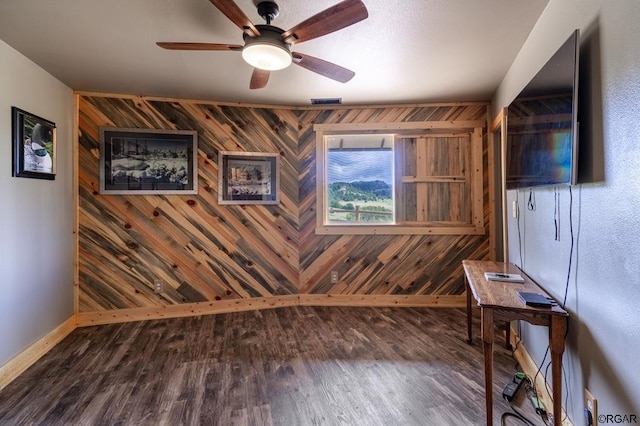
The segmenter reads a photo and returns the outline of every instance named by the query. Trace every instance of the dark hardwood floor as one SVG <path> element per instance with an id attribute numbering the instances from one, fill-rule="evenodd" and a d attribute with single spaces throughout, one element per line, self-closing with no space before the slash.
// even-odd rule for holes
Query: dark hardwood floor
<path id="1" fill-rule="evenodd" d="M 484 425 L 483 357 L 478 336 L 472 346 L 466 343 L 466 318 L 463 309 L 445 309 L 311 307 L 295 307 L 256 311 L 79 328 L 29 369 L 0 392 L 0 425 L 308 425 Z M 495 424 L 500 425 L 500 414 L 509 407 L 501 398 L 502 389 L 515 372 L 516 364 L 499 337 L 495 346 L 494 386 Z M 475 335 L 479 336 L 479 320 L 474 318 Z"/>

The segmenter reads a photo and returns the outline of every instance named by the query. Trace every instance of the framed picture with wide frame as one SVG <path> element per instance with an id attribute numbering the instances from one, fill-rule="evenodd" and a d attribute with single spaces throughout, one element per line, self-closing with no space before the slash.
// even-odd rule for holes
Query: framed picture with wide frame
<path id="1" fill-rule="evenodd" d="M 54 180 L 56 175 L 56 151 L 57 147 L 56 134 L 56 124 L 50 121 L 16 107 L 12 107 L 13 164 L 11 176 Z"/>
<path id="2" fill-rule="evenodd" d="M 100 194 L 196 194 L 198 189 L 197 172 L 197 132 L 189 130 L 163 130 L 102 127 L 100 131 Z"/>
<path id="3" fill-rule="evenodd" d="M 220 151 L 218 161 L 218 196 L 219 204 L 279 204 L 279 154 L 270 153 L 248 152 Z"/>

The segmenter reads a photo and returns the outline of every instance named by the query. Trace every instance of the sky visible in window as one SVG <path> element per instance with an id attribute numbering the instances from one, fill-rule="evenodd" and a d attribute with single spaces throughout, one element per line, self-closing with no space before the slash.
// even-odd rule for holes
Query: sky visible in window
<path id="1" fill-rule="evenodd" d="M 329 151 L 327 167 L 329 184 L 337 182 L 371 181 L 380 180 L 391 185 L 393 178 L 392 170 L 393 158 L 393 154 L 392 150 L 364 150 L 360 151 L 356 150 L 348 151 Z"/>

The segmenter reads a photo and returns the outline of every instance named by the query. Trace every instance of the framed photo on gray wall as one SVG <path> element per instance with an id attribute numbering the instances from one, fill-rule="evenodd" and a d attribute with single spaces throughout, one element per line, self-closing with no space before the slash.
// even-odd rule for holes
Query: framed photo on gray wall
<path id="1" fill-rule="evenodd" d="M 16 107 L 12 107 L 13 164 L 11 176 L 54 180 L 56 173 L 56 128 L 55 123 L 25 111 Z"/>
<path id="2" fill-rule="evenodd" d="M 197 131 L 116 128 L 102 127 L 100 131 L 100 193 L 105 194 L 197 194 Z"/>
<path id="3" fill-rule="evenodd" d="M 279 204 L 279 154 L 268 153 L 248 152 L 220 151 L 218 162 L 218 196 L 219 204 Z"/>

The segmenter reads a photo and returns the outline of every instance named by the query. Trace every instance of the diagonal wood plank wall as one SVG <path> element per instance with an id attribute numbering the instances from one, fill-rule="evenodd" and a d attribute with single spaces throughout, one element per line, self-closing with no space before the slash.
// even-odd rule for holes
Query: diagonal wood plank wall
<path id="1" fill-rule="evenodd" d="M 487 104 L 461 104 L 321 109 L 235 106 L 187 101 L 156 100 L 137 97 L 79 95 L 78 181 L 79 201 L 78 304 L 80 313 L 122 311 L 138 308 L 183 305 L 206 302 L 212 305 L 250 299 L 265 300 L 274 297 L 314 297 L 332 295 L 375 295 L 432 296 L 461 295 L 464 289 L 461 260 L 465 258 L 483 259 L 489 257 L 489 231 L 484 235 L 361 235 L 329 236 L 315 235 L 315 136 L 312 125 L 319 123 L 410 122 L 446 120 L 486 120 Z M 198 130 L 198 195 L 99 195 L 99 126 Z M 276 152 L 281 154 L 281 201 L 279 205 L 238 206 L 217 204 L 217 159 L 220 150 L 236 151 Z M 487 177 L 486 132 L 485 128 L 484 152 L 485 224 L 489 223 Z M 165 292 L 154 294 L 155 279 L 163 279 Z M 341 282 L 331 285 L 329 273 L 332 269 L 339 272 Z"/>

